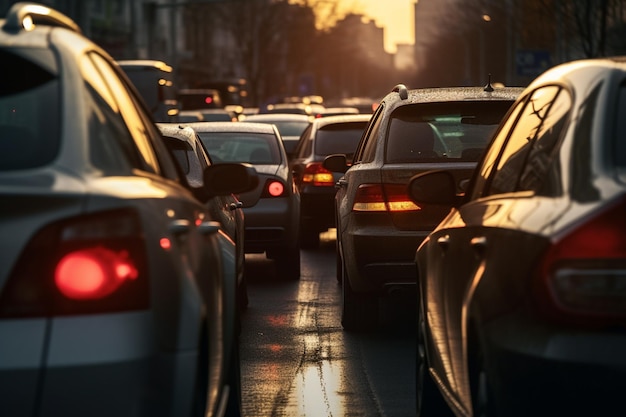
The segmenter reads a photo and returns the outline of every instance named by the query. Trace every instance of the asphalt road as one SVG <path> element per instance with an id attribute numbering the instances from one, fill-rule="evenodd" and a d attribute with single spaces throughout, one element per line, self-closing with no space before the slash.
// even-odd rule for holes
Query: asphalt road
<path id="1" fill-rule="evenodd" d="M 377 416 L 400 417 L 415 416 L 415 298 L 411 295 L 395 297 L 381 302 L 381 315 L 378 327 L 363 333 L 344 332 L 340 323 L 340 305 L 341 289 L 335 278 L 335 251 L 334 231 L 323 234 L 320 249 L 301 252 L 302 275 L 300 281 L 285 281 L 276 276 L 273 263 L 262 255 L 246 255 L 246 272 L 249 288 L 249 306 L 242 319 L 241 350 L 242 396 L 244 417 L 272 417 Z"/>

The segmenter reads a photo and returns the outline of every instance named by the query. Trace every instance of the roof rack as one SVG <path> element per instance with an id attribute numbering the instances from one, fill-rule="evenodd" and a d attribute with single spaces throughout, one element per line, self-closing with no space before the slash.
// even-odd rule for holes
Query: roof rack
<path id="1" fill-rule="evenodd" d="M 8 31 L 32 30 L 36 24 L 42 24 L 66 28 L 78 33 L 82 33 L 80 27 L 70 18 L 56 10 L 40 4 L 25 2 L 18 2 L 13 5 L 7 14 L 5 24 L 3 28 Z"/>
<path id="2" fill-rule="evenodd" d="M 398 84 L 393 88 L 392 92 L 398 92 L 400 97 L 402 100 L 406 100 L 408 97 L 408 90 L 405 84 Z"/>

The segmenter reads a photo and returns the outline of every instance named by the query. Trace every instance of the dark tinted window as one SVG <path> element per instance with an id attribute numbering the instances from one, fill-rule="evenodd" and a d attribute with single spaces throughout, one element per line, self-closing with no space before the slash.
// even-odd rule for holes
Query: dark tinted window
<path id="1" fill-rule="evenodd" d="M 52 54 L 46 50 L 30 50 L 28 54 L 18 55 L 5 50 L 0 50 L 0 62 L 2 62 L 2 77 L 0 77 L 0 171 L 35 168 L 49 164 L 58 154 L 60 139 L 59 122 L 61 107 L 59 81 L 55 75 L 25 56 L 29 55 L 49 55 L 43 60 L 54 61 Z"/>
<path id="2" fill-rule="evenodd" d="M 616 119 L 616 130 L 613 139 L 613 148 L 614 150 L 613 155 L 616 164 L 619 168 L 620 175 L 623 181 L 626 181 L 625 174 L 626 176 L 626 85 L 622 85 L 619 92 Z"/>
<path id="3" fill-rule="evenodd" d="M 513 103 L 509 101 L 462 101 L 464 102 L 428 103 L 403 106 L 394 111 L 391 117 L 388 130 L 386 148 L 386 163 L 406 163 L 424 161 L 453 162 L 463 161 L 472 162 L 478 161 L 502 118 Z"/>
<path id="4" fill-rule="evenodd" d="M 487 193 L 494 194 L 513 192 L 521 190 L 531 190 L 535 191 L 539 184 L 533 180 L 534 174 L 532 176 L 526 169 L 527 161 L 533 161 L 534 166 L 528 169 L 533 169 L 541 164 L 546 165 L 541 168 L 542 172 L 547 172 L 547 164 L 544 157 L 547 153 L 540 151 L 542 155 L 531 151 L 539 137 L 549 150 L 546 152 L 550 154 L 561 132 L 561 125 L 569 108 L 567 96 L 563 101 L 555 101 L 559 104 L 555 108 L 555 118 L 550 117 L 548 113 L 554 103 L 559 92 L 559 87 L 553 86 L 542 88 L 534 92 L 524 107 L 514 128 L 500 155 L 496 168 L 490 175 L 490 182 Z M 540 162 L 541 157 L 545 160 Z"/>
<path id="5" fill-rule="evenodd" d="M 315 139 L 315 155 L 347 154 L 348 160 L 352 158 L 367 124 L 367 122 L 347 122 L 328 125 L 323 127 L 317 131 Z"/>

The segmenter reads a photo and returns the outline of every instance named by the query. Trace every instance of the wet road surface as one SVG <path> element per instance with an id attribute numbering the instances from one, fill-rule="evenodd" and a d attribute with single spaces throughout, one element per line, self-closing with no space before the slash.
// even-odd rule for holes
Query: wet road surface
<path id="1" fill-rule="evenodd" d="M 302 251 L 302 275 L 300 281 L 285 281 L 276 276 L 273 263 L 262 255 L 247 255 L 246 267 L 250 304 L 242 319 L 241 350 L 242 396 L 244 417 L 267 417 L 380 416 L 399 417 L 415 415 L 415 299 L 414 295 L 398 296 L 382 302 L 379 327 L 363 333 L 344 333 L 340 323 L 340 306 L 341 288 L 335 279 L 335 244 L 333 231 L 322 235 L 322 240 L 319 250 Z"/>

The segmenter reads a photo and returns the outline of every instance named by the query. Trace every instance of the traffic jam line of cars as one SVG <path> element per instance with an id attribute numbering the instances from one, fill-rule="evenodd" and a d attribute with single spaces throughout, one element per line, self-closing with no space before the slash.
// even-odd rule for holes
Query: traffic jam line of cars
<path id="1" fill-rule="evenodd" d="M 156 76 L 171 80 L 172 68 L 159 61 L 138 60 L 118 62 L 83 35 L 76 23 L 56 10 L 35 3 L 15 3 L 0 24 L 0 55 L 6 75 L 0 80 L 0 197 L 5 202 L 0 220 L 0 415 L 101 416 L 240 416 L 241 408 L 238 344 L 241 311 L 248 303 L 244 269 L 245 253 L 262 253 L 274 260 L 279 277 L 300 279 L 300 249 L 316 248 L 320 232 L 336 227 L 336 278 L 342 289 L 342 327 L 349 332 L 377 328 L 379 300 L 393 291 L 415 291 L 417 303 L 416 408 L 417 416 L 570 416 L 611 415 L 620 410 L 626 336 L 626 59 L 610 58 L 575 61 L 548 70 L 525 88 L 506 87 L 409 89 L 400 83 L 376 105 L 373 114 L 328 115 L 318 103 L 314 114 L 288 116 L 275 112 L 245 121 L 182 122 L 171 83 L 154 89 Z M 300 127 L 287 136 L 276 125 L 284 121 Z M 284 106 L 285 111 L 310 112 L 310 107 Z"/>

